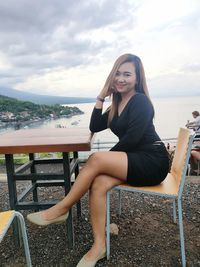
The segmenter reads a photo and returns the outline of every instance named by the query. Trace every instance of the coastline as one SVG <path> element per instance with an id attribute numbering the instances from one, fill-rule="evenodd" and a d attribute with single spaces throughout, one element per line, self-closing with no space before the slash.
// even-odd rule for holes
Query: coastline
<path id="1" fill-rule="evenodd" d="M 24 121 L 17 123 L 18 122 L 13 122 L 5 123 L 5 126 L 0 125 L 0 134 L 7 131 L 13 131 L 21 129 L 32 128 L 37 128 L 43 125 L 48 122 L 54 122 L 57 120 L 65 118 L 67 119 L 71 118 L 75 116 L 84 114 L 84 112 L 82 110 L 81 113 L 74 113 L 67 115 L 62 116 L 55 118 L 48 118 L 40 119 L 36 120 Z"/>
<path id="2" fill-rule="evenodd" d="M 193 110 L 199 110 L 199 106 L 200 96 L 192 97 L 166 97 L 158 98 L 152 97 L 152 100 L 155 110 L 154 124 L 157 132 L 161 139 L 172 138 L 176 138 L 180 127 L 184 127 L 187 121 L 188 120 L 192 120 L 192 114 L 191 114 Z M 80 115 L 75 115 L 71 118 L 62 119 L 57 123 L 69 127 L 88 127 L 92 110 L 94 106 L 94 103 L 83 103 L 79 104 L 70 104 L 67 106 L 72 107 L 76 106 L 85 113 Z M 97 138 L 107 141 L 108 137 L 113 140 L 113 135 L 111 136 L 109 131 L 107 131 L 106 134 L 102 133 L 98 133 Z M 54 127 L 57 122 L 53 124 L 56 121 L 52 121 L 52 124 L 47 122 L 42 123 L 37 127 L 42 128 Z M 78 125 L 70 125 L 74 120 L 79 121 Z M 105 102 L 104 106 L 104 110 L 109 106 L 109 102 Z"/>

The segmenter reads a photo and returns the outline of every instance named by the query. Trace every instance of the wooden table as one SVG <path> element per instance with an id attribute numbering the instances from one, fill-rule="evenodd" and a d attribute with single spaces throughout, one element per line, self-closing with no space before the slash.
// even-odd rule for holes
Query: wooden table
<path id="1" fill-rule="evenodd" d="M 9 196 L 10 208 L 16 210 L 24 210 L 31 209 L 36 211 L 40 209 L 49 208 L 57 202 L 53 201 L 43 203 L 39 200 L 37 187 L 59 186 L 64 186 L 65 191 L 65 195 L 70 191 L 71 185 L 71 176 L 74 172 L 76 178 L 79 172 L 78 159 L 78 151 L 89 151 L 91 148 L 91 144 L 92 136 L 88 129 L 84 128 L 48 128 L 44 129 L 32 129 L 20 130 L 0 135 L 0 154 L 5 154 Z M 41 164 L 55 164 L 57 163 L 61 163 L 63 167 L 63 174 L 49 173 L 37 173 L 36 165 Z M 74 242 L 73 227 L 72 212 L 70 210 L 67 222 L 67 237 L 69 246 L 73 246 Z M 18 153 L 27 153 L 29 156 L 29 161 L 15 170 L 14 155 Z M 62 152 L 62 158 L 53 158 L 43 159 L 35 157 L 35 153 L 40 153 L 42 152 Z M 20 180 L 25 181 L 29 180 L 31 183 L 18 197 L 16 182 Z M 78 216 L 81 216 L 81 207 L 79 201 L 78 208 Z M 26 200 L 31 193 L 32 200 Z M 16 236 L 17 234 L 17 227 L 14 227 Z"/>

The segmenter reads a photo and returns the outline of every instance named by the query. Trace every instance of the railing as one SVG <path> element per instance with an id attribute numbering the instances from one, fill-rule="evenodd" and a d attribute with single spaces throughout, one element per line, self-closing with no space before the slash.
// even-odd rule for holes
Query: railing
<path id="1" fill-rule="evenodd" d="M 109 149 L 117 143 L 113 141 L 108 141 L 104 142 L 100 140 L 97 140 L 97 141 L 93 143 L 92 148 L 92 150 L 96 150 L 97 151 L 105 149 Z M 164 138 L 166 139 L 162 139 L 162 141 L 165 145 L 166 147 L 170 148 L 174 147 L 177 141 L 177 138 Z"/>
<path id="2" fill-rule="evenodd" d="M 111 140 L 112 141 L 102 141 L 98 139 L 98 140 L 94 142 L 92 146 L 91 151 L 87 152 L 79 152 L 79 158 L 81 162 L 83 162 L 87 159 L 89 155 L 96 151 L 107 151 L 111 148 L 116 144 L 116 142 Z M 166 138 L 162 140 L 168 150 L 173 150 L 175 148 L 177 140 L 177 138 Z"/>
<path id="3" fill-rule="evenodd" d="M 107 151 L 111 148 L 116 144 L 116 142 L 111 140 L 109 141 L 102 141 L 99 139 L 92 144 L 92 146 L 91 151 L 85 152 L 79 152 L 79 156 L 80 162 L 85 162 L 90 154 L 97 151 Z M 176 144 L 177 138 L 168 138 L 166 139 L 162 139 L 165 145 L 169 150 L 174 148 Z M 61 156 L 60 153 L 37 153 L 36 157 L 39 158 L 58 158 Z M 15 161 L 20 164 L 28 160 L 28 155 L 26 154 L 16 154 L 15 157 Z M 4 155 L 0 155 L 0 164 L 4 164 L 5 162 L 5 160 Z"/>

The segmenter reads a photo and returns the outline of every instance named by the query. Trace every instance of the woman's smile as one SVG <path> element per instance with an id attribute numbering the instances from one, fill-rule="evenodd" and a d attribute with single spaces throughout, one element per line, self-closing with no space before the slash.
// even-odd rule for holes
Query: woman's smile
<path id="1" fill-rule="evenodd" d="M 126 85 L 127 84 L 117 83 L 116 86 L 117 89 L 123 89 Z"/>

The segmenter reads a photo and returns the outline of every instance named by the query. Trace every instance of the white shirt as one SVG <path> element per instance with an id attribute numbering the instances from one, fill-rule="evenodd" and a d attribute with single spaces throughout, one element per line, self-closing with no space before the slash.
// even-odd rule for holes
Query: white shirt
<path id="1" fill-rule="evenodd" d="M 197 127 L 194 127 L 194 129 L 196 133 L 200 133 L 200 115 L 198 117 L 196 117 L 194 121 L 195 124 L 193 125 Z M 197 126 L 196 125 L 197 125 Z"/>

